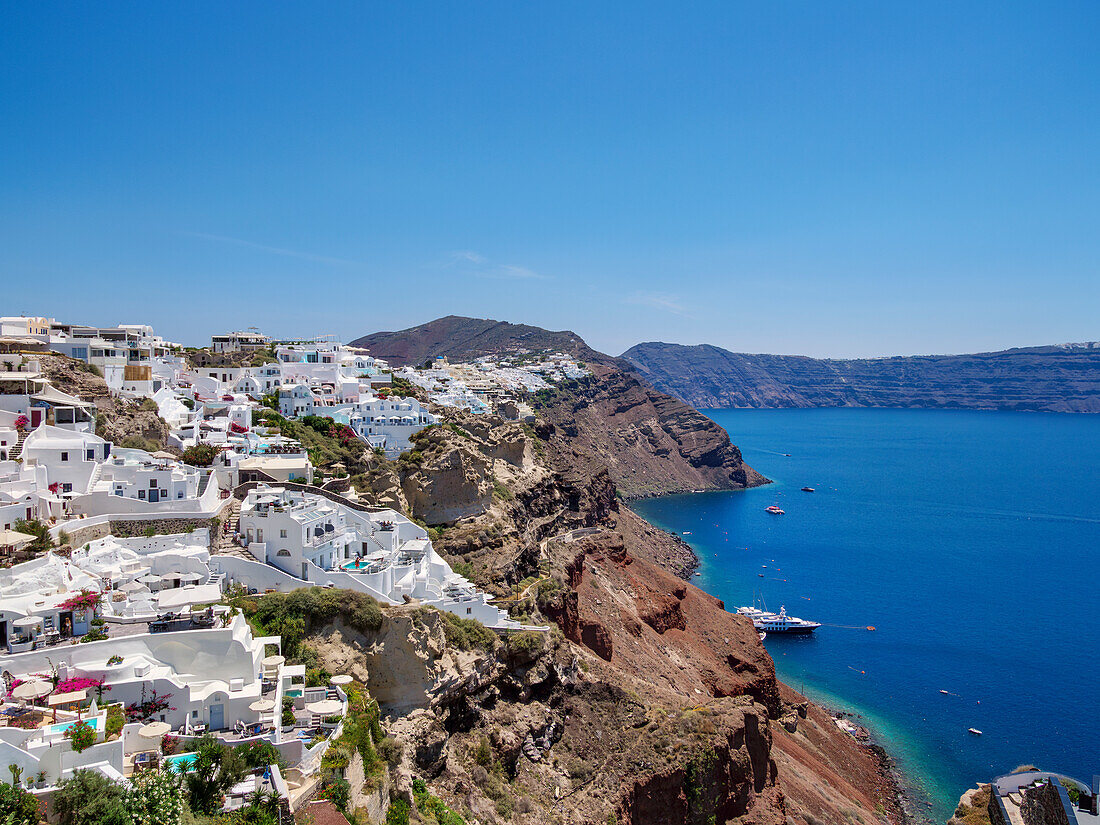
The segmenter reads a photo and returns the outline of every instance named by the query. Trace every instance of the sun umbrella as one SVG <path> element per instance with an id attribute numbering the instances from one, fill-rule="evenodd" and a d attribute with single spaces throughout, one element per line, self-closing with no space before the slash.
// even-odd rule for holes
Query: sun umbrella
<path id="1" fill-rule="evenodd" d="M 327 699 L 305 705 L 305 709 L 312 714 L 323 716 L 334 715 L 340 713 L 343 709 L 343 704 L 337 700 L 329 700 Z"/>
<path id="2" fill-rule="evenodd" d="M 12 692 L 12 696 L 17 699 L 26 700 L 31 700 L 43 697 L 49 694 L 53 691 L 53 683 L 43 680 L 32 680 L 16 686 Z"/>
<path id="3" fill-rule="evenodd" d="M 172 460 L 178 459 L 174 454 L 163 451 L 157 451 L 152 453 L 151 452 L 151 457 L 159 459 Z"/>
<path id="4" fill-rule="evenodd" d="M 187 572 L 185 573 L 181 573 L 175 576 L 175 577 L 184 582 L 198 582 L 203 581 L 205 577 L 202 574 L 194 572 Z"/>
<path id="5" fill-rule="evenodd" d="M 278 655 L 273 655 L 265 658 L 261 661 L 261 664 L 266 667 L 274 667 L 283 664 L 285 661 L 285 657 Z"/>
<path id="6" fill-rule="evenodd" d="M 35 540 L 35 536 L 9 529 L 0 530 L 0 546 L 20 547 Z"/>
<path id="7" fill-rule="evenodd" d="M 273 710 L 275 706 L 274 701 L 267 699 L 260 699 L 253 702 L 249 705 L 249 710 L 260 712 L 265 712 Z"/>
<path id="8" fill-rule="evenodd" d="M 331 676 L 330 683 L 334 685 L 346 685 L 352 682 L 353 678 L 349 675 L 345 674 L 340 674 Z"/>
<path id="9" fill-rule="evenodd" d="M 152 738 L 157 738 L 162 737 L 170 731 L 171 727 L 168 723 L 160 721 L 155 721 L 144 725 L 139 729 L 138 734 L 143 737 Z"/>
<path id="10" fill-rule="evenodd" d="M 43 618 L 36 616 L 26 616 L 16 620 L 12 623 L 14 627 L 21 629 L 34 627 L 43 623 Z"/>
<path id="11" fill-rule="evenodd" d="M 144 583 L 158 583 L 162 581 L 162 577 L 155 574 L 150 573 L 139 577 L 138 581 Z"/>

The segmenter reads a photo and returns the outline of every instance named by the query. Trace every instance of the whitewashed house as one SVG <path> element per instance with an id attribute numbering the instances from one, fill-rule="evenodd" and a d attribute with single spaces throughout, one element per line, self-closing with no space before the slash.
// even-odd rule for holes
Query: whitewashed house
<path id="1" fill-rule="evenodd" d="M 313 414 L 315 405 L 315 398 L 309 387 L 304 384 L 295 383 L 282 385 L 279 390 L 279 401 L 280 413 L 287 418 L 296 418 L 301 416 Z"/>
<path id="2" fill-rule="evenodd" d="M 211 565 L 237 583 L 264 589 L 294 590 L 306 583 L 359 590 L 386 604 L 400 604 L 410 598 L 502 630 L 521 628 L 463 577 L 455 573 L 435 551 L 425 530 L 398 512 L 387 508 L 357 508 L 314 494 L 271 485 L 259 485 L 248 493 L 240 513 L 240 532 L 254 561 L 220 554 L 211 558 Z"/>
<path id="3" fill-rule="evenodd" d="M 45 467 L 49 486 L 57 485 L 55 492 L 62 494 L 83 494 L 89 490 L 94 474 L 111 453 L 111 444 L 93 433 L 71 431 L 48 425 L 42 425 L 28 435 L 23 445 L 22 456 L 24 465 L 28 467 Z"/>
<path id="4" fill-rule="evenodd" d="M 437 423 L 437 417 L 426 409 L 418 400 L 411 398 L 387 398 L 374 397 L 351 406 L 348 424 L 360 438 L 375 446 L 380 438 L 386 454 L 395 455 L 411 448 L 411 436 L 425 427 Z"/>

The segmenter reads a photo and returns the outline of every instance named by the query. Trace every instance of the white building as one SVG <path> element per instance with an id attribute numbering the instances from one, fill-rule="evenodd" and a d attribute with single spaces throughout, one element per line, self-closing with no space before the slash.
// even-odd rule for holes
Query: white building
<path id="1" fill-rule="evenodd" d="M 49 486 L 57 485 L 55 492 L 81 494 L 89 490 L 93 475 L 110 454 L 112 444 L 90 432 L 76 432 L 43 424 L 28 435 L 23 445 L 22 454 L 23 462 L 26 467 L 45 467 Z"/>
<path id="2" fill-rule="evenodd" d="M 368 594 L 385 604 L 399 604 L 410 598 L 499 629 L 517 629 L 521 626 L 496 607 L 466 579 L 452 571 L 447 563 L 434 551 L 426 531 L 396 511 L 385 508 L 355 508 L 315 494 L 296 491 L 273 485 L 260 485 L 248 493 L 240 513 L 239 531 L 254 562 L 231 556 L 213 556 L 210 563 L 233 580 L 253 587 L 291 590 L 309 583 L 352 589 Z"/>
<path id="3" fill-rule="evenodd" d="M 227 353 L 262 349 L 269 344 L 270 339 L 266 336 L 254 331 L 238 331 L 225 334 L 212 336 L 212 350 L 217 353 Z"/>
<path id="4" fill-rule="evenodd" d="M 396 455 L 411 448 L 411 436 L 425 427 L 437 423 L 437 417 L 426 409 L 419 401 L 413 398 L 385 398 L 373 397 L 350 407 L 348 423 L 360 438 L 374 446 L 381 445 L 388 455 Z"/>
<path id="5" fill-rule="evenodd" d="M 279 390 L 279 401 L 280 413 L 287 418 L 296 418 L 301 416 L 313 414 L 315 405 L 314 395 L 306 384 L 294 383 L 281 386 Z"/>

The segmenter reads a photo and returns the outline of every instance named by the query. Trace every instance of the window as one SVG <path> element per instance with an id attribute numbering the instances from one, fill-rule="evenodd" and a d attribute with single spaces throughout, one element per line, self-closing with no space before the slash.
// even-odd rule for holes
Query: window
<path id="1" fill-rule="evenodd" d="M 95 457 L 95 453 L 94 448 L 89 448 L 86 452 L 86 459 L 89 461 L 94 461 Z"/>
<path id="2" fill-rule="evenodd" d="M 69 459 L 69 453 L 66 451 L 62 451 L 61 454 L 60 460 L 63 462 L 67 462 Z"/>
<path id="3" fill-rule="evenodd" d="M 149 486 L 152 490 L 153 489 L 157 488 L 157 480 L 154 478 L 149 480 Z"/>
<path id="4" fill-rule="evenodd" d="M 280 532 L 280 538 L 287 538 L 287 530 L 285 529 L 281 529 Z"/>
<path id="5" fill-rule="evenodd" d="M 467 606 L 466 611 L 467 614 L 471 614 L 472 612 L 472 608 L 468 607 Z"/>
<path id="6" fill-rule="evenodd" d="M 141 501 L 146 499 L 146 491 L 143 489 L 139 489 L 138 492 L 138 497 Z"/>
<path id="7" fill-rule="evenodd" d="M 62 491 L 67 493 L 72 491 L 73 487 L 71 483 L 66 482 L 62 484 Z"/>
<path id="8" fill-rule="evenodd" d="M 281 549 L 277 551 L 276 555 L 280 557 L 288 557 L 291 555 L 289 550 L 285 549 Z"/>

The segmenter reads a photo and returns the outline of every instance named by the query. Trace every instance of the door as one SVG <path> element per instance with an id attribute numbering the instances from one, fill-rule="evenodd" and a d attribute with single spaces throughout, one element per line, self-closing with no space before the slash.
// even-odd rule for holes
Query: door
<path id="1" fill-rule="evenodd" d="M 30 412 L 31 429 L 33 429 L 38 427 L 42 422 L 42 408 L 33 408 Z"/>
<path id="2" fill-rule="evenodd" d="M 150 503 L 155 503 L 159 501 L 159 489 L 150 489 L 148 499 Z"/>
<path id="3" fill-rule="evenodd" d="M 211 704 L 209 708 L 209 724 L 210 730 L 220 730 L 224 729 L 224 704 Z"/>

